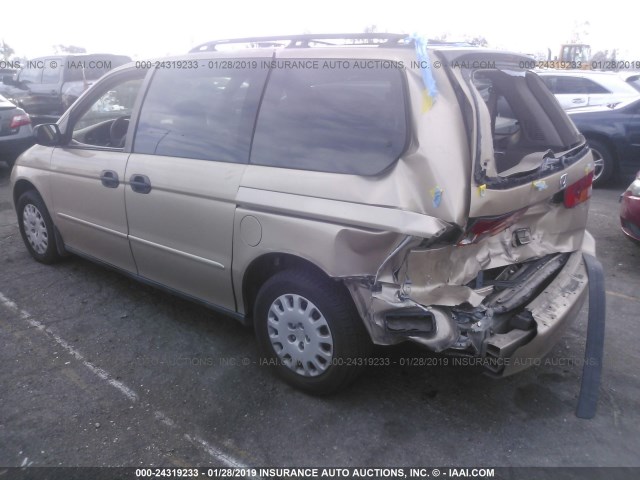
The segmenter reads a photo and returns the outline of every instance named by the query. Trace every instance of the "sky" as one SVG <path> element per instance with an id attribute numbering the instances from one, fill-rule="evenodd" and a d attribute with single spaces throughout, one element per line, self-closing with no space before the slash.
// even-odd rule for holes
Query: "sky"
<path id="1" fill-rule="evenodd" d="M 380 32 L 420 33 L 432 38 L 447 34 L 447 39 L 454 40 L 484 36 L 491 47 L 533 54 L 546 53 L 548 48 L 557 56 L 561 44 L 569 42 L 574 34 L 579 33 L 581 41 L 591 44 L 593 51 L 618 49 L 618 60 L 640 61 L 640 45 L 636 33 L 640 3 L 618 0 L 599 1 L 589 0 L 539 0 L 532 2 L 495 0 L 395 1 L 365 1 L 325 0 L 309 2 L 284 0 L 274 1 L 245 0 L 231 1 L 181 0 L 161 3 L 130 0 L 109 0 L 105 2 L 91 2 L 76 0 L 34 0 L 30 2 L 4 2 L 0 7 L 0 38 L 10 45 L 18 56 L 30 58 L 54 53 L 53 46 L 60 44 L 84 47 L 89 53 L 111 53 L 128 55 L 136 60 L 184 53 L 194 46 L 213 39 L 286 34 L 362 32 L 368 25 L 375 25 Z"/>

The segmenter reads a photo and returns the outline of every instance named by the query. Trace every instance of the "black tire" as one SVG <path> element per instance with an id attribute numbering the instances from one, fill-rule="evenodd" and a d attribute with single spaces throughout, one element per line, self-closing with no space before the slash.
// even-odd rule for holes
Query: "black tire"
<path id="1" fill-rule="evenodd" d="M 45 264 L 50 264 L 56 262 L 60 257 L 57 250 L 56 240 L 54 230 L 54 226 L 48 211 L 40 195 L 35 190 L 29 190 L 22 194 L 19 198 L 16 206 L 20 233 L 27 249 L 33 258 L 38 261 Z M 26 228 L 31 228 L 32 235 L 28 236 Z M 27 219 L 29 226 L 25 225 L 25 215 Z M 34 243 L 34 235 L 38 236 Z"/>
<path id="2" fill-rule="evenodd" d="M 296 388 L 315 395 L 327 395 L 343 389 L 355 380 L 366 364 L 372 345 L 368 334 L 348 292 L 343 286 L 314 272 L 295 270 L 288 270 L 277 273 L 264 283 L 257 295 L 254 312 L 254 327 L 263 363 L 272 367 L 283 380 Z M 321 317 L 305 323 L 308 331 L 299 323 L 299 330 L 292 330 L 290 322 L 282 326 L 289 335 L 287 340 L 299 333 L 301 338 L 291 341 L 287 348 L 299 348 L 299 352 L 303 352 L 306 344 L 309 352 L 314 353 L 314 337 L 319 331 L 322 336 L 327 334 L 324 326 L 313 328 L 314 322 L 321 324 L 325 322 L 328 327 L 328 338 L 332 339 L 331 360 L 327 361 L 323 356 L 315 355 L 315 364 L 321 368 L 309 368 L 314 366 L 314 362 L 307 362 L 306 368 L 299 362 L 294 362 L 290 355 L 288 359 L 277 356 L 276 348 L 280 348 L 283 353 L 284 347 L 274 347 L 269 333 L 276 335 L 277 330 L 269 326 L 269 315 L 275 322 L 276 315 L 270 311 L 272 306 L 276 308 L 282 307 L 285 314 L 281 298 L 289 299 L 293 302 L 295 298 L 302 298 L 299 309 L 294 313 L 310 318 L 314 316 Z M 298 370 L 304 368 L 312 374 L 294 371 L 297 365 Z M 322 344 L 323 351 L 327 348 L 328 344 Z M 304 300 L 310 303 L 304 307 Z M 315 305 L 316 311 L 312 313 L 307 313 L 312 311 Z M 305 313 L 301 313 L 303 306 Z"/>
<path id="3" fill-rule="evenodd" d="M 601 141 L 588 139 L 588 143 L 593 153 L 595 162 L 598 162 L 598 158 L 602 160 L 602 167 L 600 168 L 596 167 L 593 184 L 598 187 L 606 184 L 613 176 L 615 168 L 614 158 L 608 146 Z"/>

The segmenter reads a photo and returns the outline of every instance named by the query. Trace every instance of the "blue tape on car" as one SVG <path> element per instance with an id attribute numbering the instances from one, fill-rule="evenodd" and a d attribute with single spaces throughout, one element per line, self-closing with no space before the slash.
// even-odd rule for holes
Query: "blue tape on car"
<path id="1" fill-rule="evenodd" d="M 537 180 L 532 182 L 532 186 L 537 190 L 540 191 L 546 190 L 548 187 L 546 181 L 542 180 Z"/>
<path id="2" fill-rule="evenodd" d="M 443 191 L 440 187 L 435 187 L 435 188 L 431 190 L 431 194 L 433 201 L 433 205 L 436 209 L 441 204 Z"/>
<path id="3" fill-rule="evenodd" d="M 413 33 L 410 37 L 414 42 L 416 54 L 420 68 L 424 85 L 426 90 L 424 102 L 427 110 L 433 105 L 438 92 L 436 82 L 432 70 L 432 64 L 429 58 L 427 49 L 428 43 L 428 39 L 424 36 Z"/>

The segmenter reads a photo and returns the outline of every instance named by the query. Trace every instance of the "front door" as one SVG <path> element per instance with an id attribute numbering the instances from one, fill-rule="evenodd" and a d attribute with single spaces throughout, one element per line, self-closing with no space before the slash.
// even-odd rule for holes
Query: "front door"
<path id="1" fill-rule="evenodd" d="M 71 113 L 66 135 L 69 139 L 66 146 L 54 148 L 51 161 L 51 183 L 54 221 L 62 235 L 66 247 L 119 268 L 132 272 L 136 271 L 127 236 L 128 232 L 125 205 L 125 171 L 129 153 L 125 152 L 124 145 L 130 117 L 137 97 L 140 92 L 145 70 L 131 70 L 122 72 L 97 85 L 92 95 L 76 106 Z"/>

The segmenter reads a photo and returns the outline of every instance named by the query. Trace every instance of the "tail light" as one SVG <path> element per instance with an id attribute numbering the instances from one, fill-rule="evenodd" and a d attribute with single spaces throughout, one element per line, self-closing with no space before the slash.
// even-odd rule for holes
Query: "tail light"
<path id="1" fill-rule="evenodd" d="M 31 122 L 29 115 L 25 113 L 20 113 L 22 114 L 17 114 L 13 116 L 11 121 L 10 128 L 11 130 L 16 129 L 22 126 L 30 124 Z"/>
<path id="2" fill-rule="evenodd" d="M 564 194 L 564 204 L 566 208 L 572 208 L 586 201 L 591 197 L 592 192 L 593 176 L 593 171 L 586 176 L 574 183 L 566 187 Z"/>
<path id="3" fill-rule="evenodd" d="M 516 223 L 526 212 L 527 208 L 508 213 L 504 215 L 492 217 L 483 217 L 472 220 L 469 225 L 464 235 L 463 239 L 458 242 L 459 246 L 469 245 L 477 242 L 484 238 L 498 234 Z"/>

